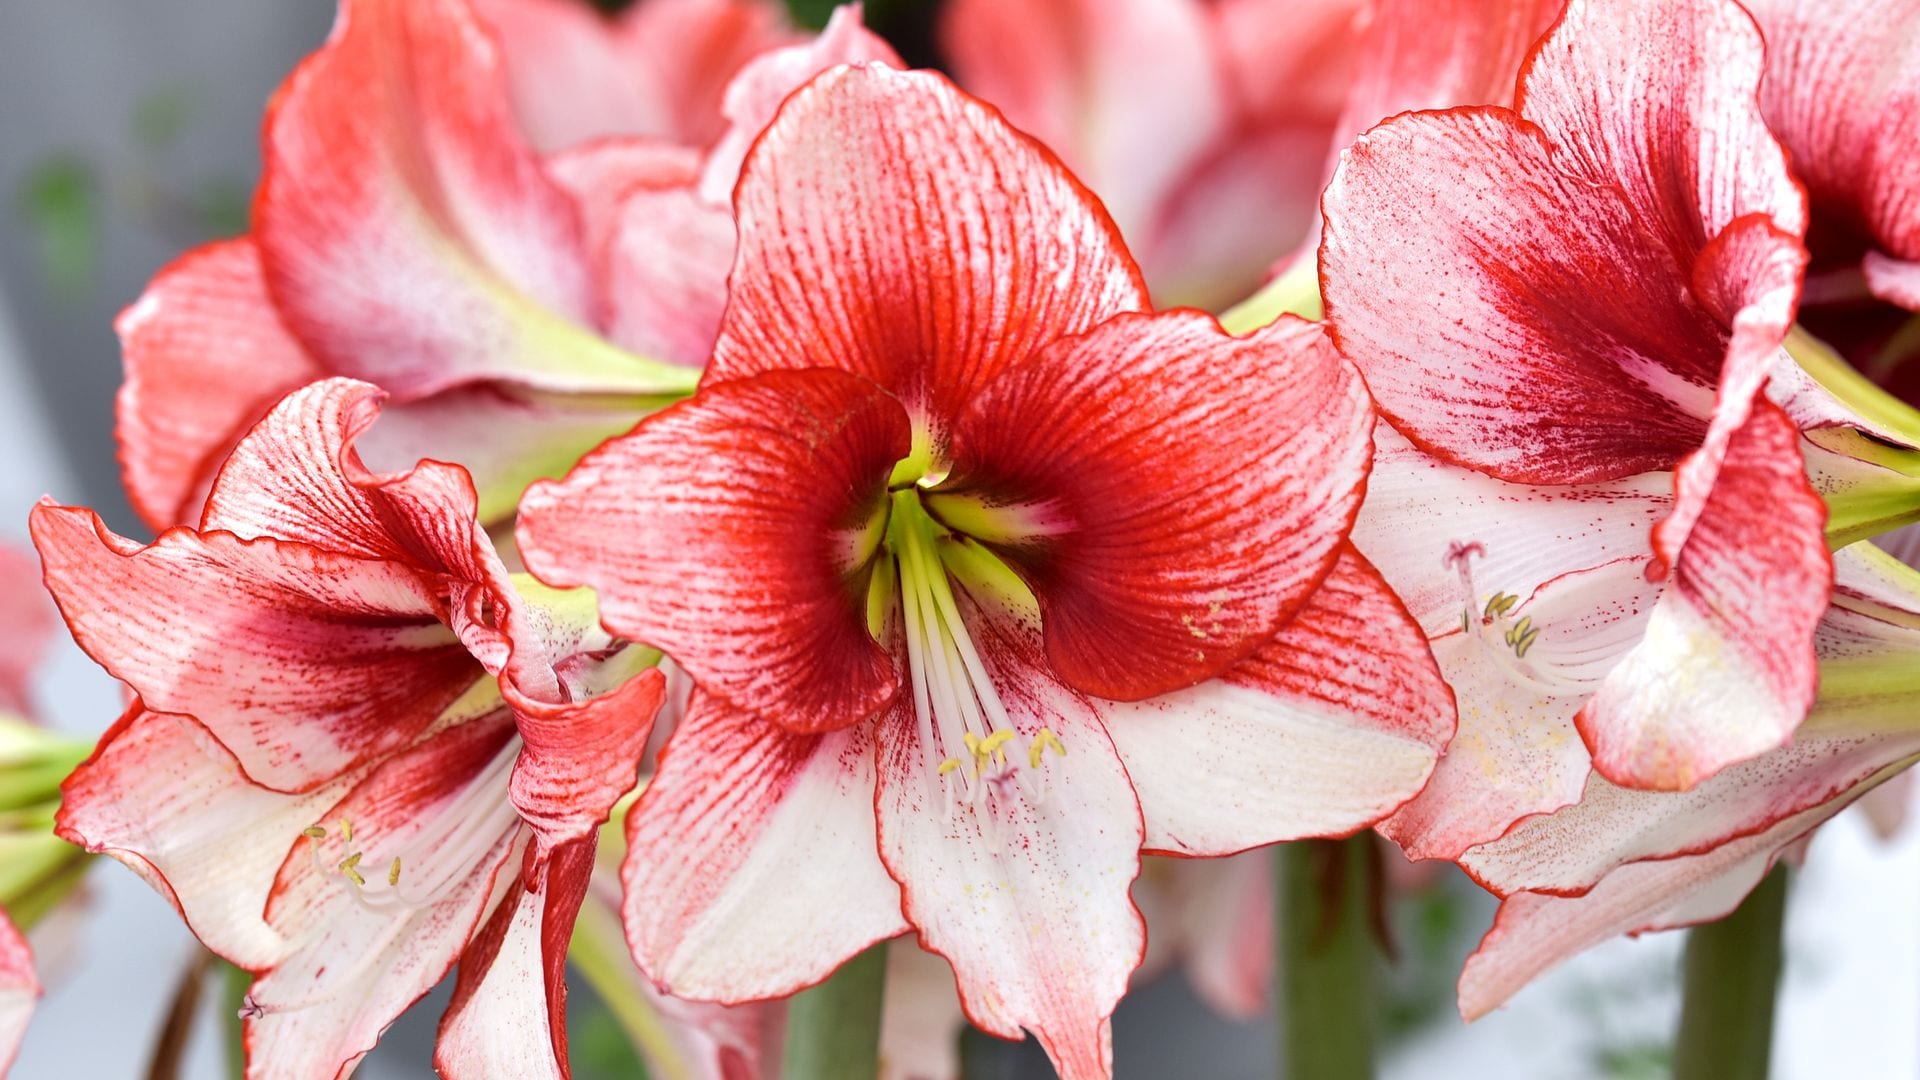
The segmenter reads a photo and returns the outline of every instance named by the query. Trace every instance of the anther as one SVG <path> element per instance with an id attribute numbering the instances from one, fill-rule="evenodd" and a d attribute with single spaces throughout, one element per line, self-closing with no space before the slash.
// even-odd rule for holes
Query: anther
<path id="1" fill-rule="evenodd" d="M 302 835 L 314 839 L 322 839 L 327 836 L 327 832 L 323 827 L 317 826 L 311 826 L 301 831 Z"/>
<path id="2" fill-rule="evenodd" d="M 401 874 L 402 865 L 400 856 L 396 856 L 392 861 L 387 877 L 388 883 L 391 886 L 397 887 Z"/>
<path id="3" fill-rule="evenodd" d="M 364 877 L 358 872 L 357 867 L 363 857 L 363 853 L 355 852 L 337 864 L 339 872 L 357 886 L 364 886 L 366 882 Z"/>

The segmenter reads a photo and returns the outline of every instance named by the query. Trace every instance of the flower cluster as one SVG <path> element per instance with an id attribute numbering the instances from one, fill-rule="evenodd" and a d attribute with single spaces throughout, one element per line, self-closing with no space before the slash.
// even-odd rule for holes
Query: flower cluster
<path id="1" fill-rule="evenodd" d="M 1882 0 L 952 0 L 938 32 L 953 76 L 909 69 L 851 4 L 810 35 L 762 0 L 644 0 L 612 19 L 567 0 L 343 0 L 334 33 L 272 99 L 250 234 L 187 253 L 125 311 L 118 430 L 126 487 L 155 540 L 119 537 L 89 511 L 45 501 L 31 515 L 46 584 L 79 646 L 129 689 L 129 708 L 63 785 L 57 835 L 144 875 L 211 950 L 254 976 L 242 1008 L 252 1077 L 344 1077 L 394 1019 L 458 966 L 435 1061 L 447 1077 L 566 1077 L 566 952 L 633 972 L 688 1074 L 755 1075 L 773 1058 L 769 1009 L 890 938 L 895 997 L 885 1038 L 894 1075 L 947 1076 L 951 1000 L 983 1032 L 1038 1039 L 1063 1077 L 1112 1075 L 1111 1017 L 1148 948 L 1140 904 L 1237 913 L 1157 922 L 1245 1010 L 1267 972 L 1212 945 L 1265 918 L 1264 877 L 1182 864 L 1142 877 L 1143 855 L 1199 859 L 1374 829 L 1414 858 L 1454 860 L 1503 903 L 1459 990 L 1476 1016 L 1564 957 L 1620 932 L 1686 925 L 1726 914 L 1790 845 L 1920 755 L 1920 575 L 1868 541 L 1920 518 L 1920 413 L 1872 383 L 1911 384 L 1920 289 L 1920 49 L 1920 5 Z M 0 971 L 31 972 L 2 926 Z"/>

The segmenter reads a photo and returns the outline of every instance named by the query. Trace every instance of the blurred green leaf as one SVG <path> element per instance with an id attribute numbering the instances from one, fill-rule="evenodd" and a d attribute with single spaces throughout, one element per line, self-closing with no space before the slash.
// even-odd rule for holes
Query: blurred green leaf
<path id="1" fill-rule="evenodd" d="M 569 1056 L 575 1080 L 646 1080 L 648 1073 L 616 1018 L 590 991 L 575 991 L 568 1027 Z"/>
<path id="2" fill-rule="evenodd" d="M 212 238 L 232 236 L 247 232 L 250 222 L 250 197 L 245 184 L 231 179 L 207 181 L 193 197 L 196 226 L 205 237 Z"/>
<path id="3" fill-rule="evenodd" d="M 1663 1041 L 1649 1041 L 1602 1049 L 1596 1052 L 1595 1066 L 1599 1075 L 1610 1080 L 1666 1080 L 1672 1073 L 1672 1046 Z"/>
<path id="4" fill-rule="evenodd" d="M 150 93 L 137 103 L 132 118 L 132 131 L 137 142 L 150 151 L 163 150 L 176 142 L 186 129 L 192 113 L 192 101 L 186 91 L 179 87 L 168 87 Z"/>
<path id="5" fill-rule="evenodd" d="M 48 157 L 29 169 L 17 192 L 17 209 L 34 234 L 42 273 L 54 291 L 69 297 L 83 292 L 91 285 L 95 271 L 100 215 L 99 183 L 91 164 L 77 155 L 64 153 Z"/>

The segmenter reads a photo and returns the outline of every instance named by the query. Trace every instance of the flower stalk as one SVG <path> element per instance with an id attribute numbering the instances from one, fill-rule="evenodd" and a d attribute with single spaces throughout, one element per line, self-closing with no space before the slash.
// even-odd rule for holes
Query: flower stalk
<path id="1" fill-rule="evenodd" d="M 878 1054 L 886 963 L 886 943 L 875 944 L 842 965 L 827 981 L 794 996 L 789 1003 L 781 1076 L 786 1080 L 873 1080 L 878 1071 Z"/>
<path id="2" fill-rule="evenodd" d="M 1372 991 L 1375 961 L 1371 911 L 1376 881 L 1372 833 L 1362 832 L 1344 841 L 1310 840 L 1280 845 L 1275 852 L 1277 878 L 1275 956 L 1280 1031 L 1279 1074 L 1284 1080 L 1366 1080 L 1374 1075 Z"/>
<path id="3" fill-rule="evenodd" d="M 1785 867 L 1777 865 L 1728 917 L 1690 930 L 1684 958 L 1684 997 L 1674 1059 L 1674 1080 L 1767 1080 L 1778 984 L 1782 961 L 1782 928 L 1786 904 L 1787 878 Z"/>

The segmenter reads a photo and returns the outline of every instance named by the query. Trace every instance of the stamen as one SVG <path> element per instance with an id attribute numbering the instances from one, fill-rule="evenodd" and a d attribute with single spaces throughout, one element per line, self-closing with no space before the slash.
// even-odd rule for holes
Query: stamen
<path id="1" fill-rule="evenodd" d="M 323 839 L 328 835 L 326 830 L 322 827 L 318 826 L 311 826 L 301 831 L 303 836 L 315 839 Z"/>
<path id="2" fill-rule="evenodd" d="M 350 880 L 355 886 L 362 887 L 366 886 L 366 879 L 358 872 L 357 867 L 363 857 L 362 853 L 355 852 L 339 863 L 338 868 L 339 872 Z"/>

